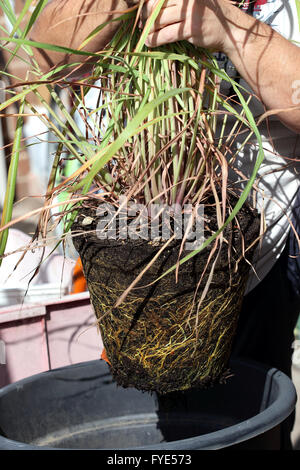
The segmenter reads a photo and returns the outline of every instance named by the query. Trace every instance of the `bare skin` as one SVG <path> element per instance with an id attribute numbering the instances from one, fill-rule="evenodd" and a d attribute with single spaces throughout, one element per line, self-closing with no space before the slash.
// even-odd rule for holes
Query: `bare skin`
<path id="1" fill-rule="evenodd" d="M 300 132 L 300 110 L 295 101 L 295 84 L 300 83 L 300 49 L 267 26 L 237 8 L 228 0 L 166 0 L 161 12 L 146 42 L 150 48 L 185 39 L 198 46 L 224 52 L 234 64 L 241 75 L 249 84 L 268 110 L 295 108 L 278 115 L 282 123 L 296 132 Z M 95 27 L 109 18 L 108 12 L 115 10 L 126 10 L 135 0 L 52 0 L 42 14 L 32 35 L 33 39 L 43 42 L 48 42 L 75 48 L 82 42 Z M 89 51 L 94 52 L 101 50 L 109 40 L 118 26 L 118 22 L 104 31 L 88 45 Z M 72 61 L 74 57 L 62 57 L 58 53 L 48 55 L 48 62 L 43 58 L 37 58 L 45 71 L 49 66 Z M 147 20 L 157 0 L 146 0 L 143 15 Z M 75 15 L 93 12 L 79 19 Z"/>
<path id="2" fill-rule="evenodd" d="M 195 45 L 223 52 L 228 56 L 242 76 L 260 98 L 268 110 L 295 107 L 295 83 L 300 80 L 300 49 L 277 33 L 271 28 L 238 9 L 229 0 L 167 0 L 147 40 L 147 46 L 152 47 L 181 40 L 187 40 Z M 279 114 L 281 121 L 288 127 L 295 131 L 300 133 L 300 108 Z M 144 17 L 149 16 L 155 4 L 155 0 L 149 0 L 144 9 Z"/>
<path id="3" fill-rule="evenodd" d="M 31 34 L 31 39 L 35 41 L 66 47 L 76 50 L 92 31 L 98 26 L 108 21 L 113 18 L 117 18 L 127 10 L 132 2 L 123 0 L 50 0 L 35 24 Z M 42 71 L 47 72 L 53 67 L 64 64 L 86 61 L 86 57 L 72 54 L 67 55 L 58 52 L 48 51 L 41 49 L 35 49 L 35 57 Z M 119 26 L 117 21 L 106 26 L 97 37 L 93 38 L 83 50 L 87 50 L 90 52 L 96 52 L 101 50 L 107 45 Z M 80 68 L 81 74 L 91 69 L 93 60 L 89 60 L 89 65 Z"/>

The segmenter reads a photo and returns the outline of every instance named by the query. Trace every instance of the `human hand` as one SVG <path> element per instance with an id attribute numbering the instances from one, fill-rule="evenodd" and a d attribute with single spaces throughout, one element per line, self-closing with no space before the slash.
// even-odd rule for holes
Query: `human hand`
<path id="1" fill-rule="evenodd" d="M 238 23 L 235 20 L 237 9 L 230 0 L 166 0 L 159 15 L 154 24 L 147 39 L 146 44 L 149 47 L 156 47 L 165 44 L 182 40 L 186 40 L 197 46 L 225 52 L 231 41 L 230 40 L 232 29 L 237 27 Z M 145 20 L 149 17 L 153 10 L 156 0 L 146 0 L 143 10 L 143 19 Z"/>
<path id="2" fill-rule="evenodd" d="M 107 22 L 112 19 L 116 19 L 122 15 L 128 8 L 133 6 L 136 0 L 51 0 L 47 4 L 39 16 L 32 29 L 30 37 L 33 41 L 54 44 L 62 47 L 71 48 L 77 50 L 86 39 L 98 26 Z M 79 55 L 66 53 L 58 51 L 46 50 L 36 48 L 34 51 L 34 57 L 43 72 L 47 72 L 58 65 L 76 62 L 76 63 L 86 61 L 87 57 Z M 83 49 L 84 50 L 94 53 L 105 48 L 118 29 L 120 24 L 117 20 L 109 23 L 94 37 L 93 37 Z M 93 64 L 92 57 L 85 66 L 77 71 L 81 74 L 91 70 Z"/>

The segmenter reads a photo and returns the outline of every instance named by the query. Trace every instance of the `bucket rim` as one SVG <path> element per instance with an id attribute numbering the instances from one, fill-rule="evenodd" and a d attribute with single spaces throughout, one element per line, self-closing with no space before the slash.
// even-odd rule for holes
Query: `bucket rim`
<path id="1" fill-rule="evenodd" d="M 268 393 L 263 398 L 265 410 L 263 409 L 257 414 L 246 420 L 220 430 L 194 437 L 185 439 L 172 441 L 159 444 L 154 444 L 136 447 L 131 447 L 119 449 L 114 447 L 113 450 L 207 450 L 214 450 L 221 449 L 244 442 L 264 433 L 275 427 L 285 420 L 294 411 L 297 400 L 297 395 L 295 387 L 292 381 L 286 374 L 275 368 L 268 367 L 267 365 L 250 360 L 249 359 L 232 359 L 229 364 L 236 365 L 242 365 L 248 367 L 254 368 L 266 373 L 266 381 L 269 381 L 268 390 L 270 390 L 271 383 L 275 381 L 279 391 L 279 398 L 275 400 L 272 404 L 268 405 Z M 39 378 L 55 374 L 60 371 L 91 366 L 99 362 L 99 360 L 91 360 L 54 369 L 36 374 L 8 385 L 0 389 L 0 399 L 11 391 L 38 380 Z M 0 448 L 10 450 L 75 450 L 68 448 L 58 448 L 47 446 L 38 446 L 15 441 L 0 435 Z M 105 448 L 104 450 L 112 450 L 112 448 Z"/>

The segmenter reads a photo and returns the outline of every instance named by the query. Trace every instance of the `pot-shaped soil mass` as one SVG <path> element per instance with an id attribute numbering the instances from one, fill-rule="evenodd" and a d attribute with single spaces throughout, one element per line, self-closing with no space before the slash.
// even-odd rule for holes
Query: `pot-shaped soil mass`
<path id="1" fill-rule="evenodd" d="M 220 380 L 226 369 L 249 271 L 253 249 L 245 252 L 258 235 L 259 221 L 257 214 L 244 205 L 236 220 L 225 229 L 223 243 L 216 249 L 207 266 L 211 245 L 180 266 L 177 280 L 174 271 L 154 283 L 156 278 L 177 263 L 181 241 L 176 239 L 164 250 L 121 304 L 115 309 L 115 303 L 125 290 L 155 256 L 161 246 L 147 240 L 105 240 L 97 238 L 96 228 L 99 221 L 92 209 L 83 207 L 73 226 L 74 244 L 81 258 L 88 287 L 113 377 L 117 383 L 125 387 L 134 387 L 140 390 L 164 393 L 196 387 L 201 388 Z M 212 215 L 206 213 L 206 236 L 218 227 Z"/>

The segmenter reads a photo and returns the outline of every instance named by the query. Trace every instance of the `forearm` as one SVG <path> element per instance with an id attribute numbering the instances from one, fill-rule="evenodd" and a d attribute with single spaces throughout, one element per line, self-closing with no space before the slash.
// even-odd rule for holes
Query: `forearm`
<path id="1" fill-rule="evenodd" d="M 242 76 L 252 88 L 255 94 L 261 99 L 267 110 L 286 109 L 298 104 L 295 98 L 295 84 L 300 83 L 300 48 L 292 44 L 270 28 L 239 9 L 229 0 L 166 0 L 162 11 L 154 25 L 147 40 L 148 46 L 155 47 L 163 44 L 185 39 L 198 46 L 217 51 L 222 51 L 227 54 Z M 300 111 L 294 108 L 292 111 L 279 113 L 279 117 L 284 124 L 297 132 L 300 132 Z M 154 0 L 147 0 L 145 8 L 145 17 L 149 16 L 154 6 Z"/>
<path id="2" fill-rule="evenodd" d="M 277 33 L 267 25 L 260 22 L 240 11 L 231 11 L 228 20 L 230 31 L 224 44 L 224 50 L 234 64 L 241 75 L 251 87 L 264 104 L 267 110 L 294 108 L 299 102 L 295 88 L 295 84 L 300 81 L 300 49 Z M 300 109 L 295 109 L 278 114 L 280 119 L 284 124 L 297 132 L 300 132 Z"/>
<path id="3" fill-rule="evenodd" d="M 73 49 L 77 49 L 92 31 L 97 27 L 112 18 L 120 16 L 128 7 L 125 0 L 52 0 L 47 5 L 41 14 L 32 31 L 31 39 L 38 42 L 53 44 Z M 42 70 L 47 71 L 52 67 L 61 64 L 77 62 L 81 62 L 85 59 L 81 56 L 55 52 L 44 49 L 36 49 L 35 56 Z M 91 40 L 83 50 L 86 50 L 93 53 L 102 49 L 107 44 L 118 27 L 118 22 L 113 22 L 105 27 L 100 34 Z"/>

